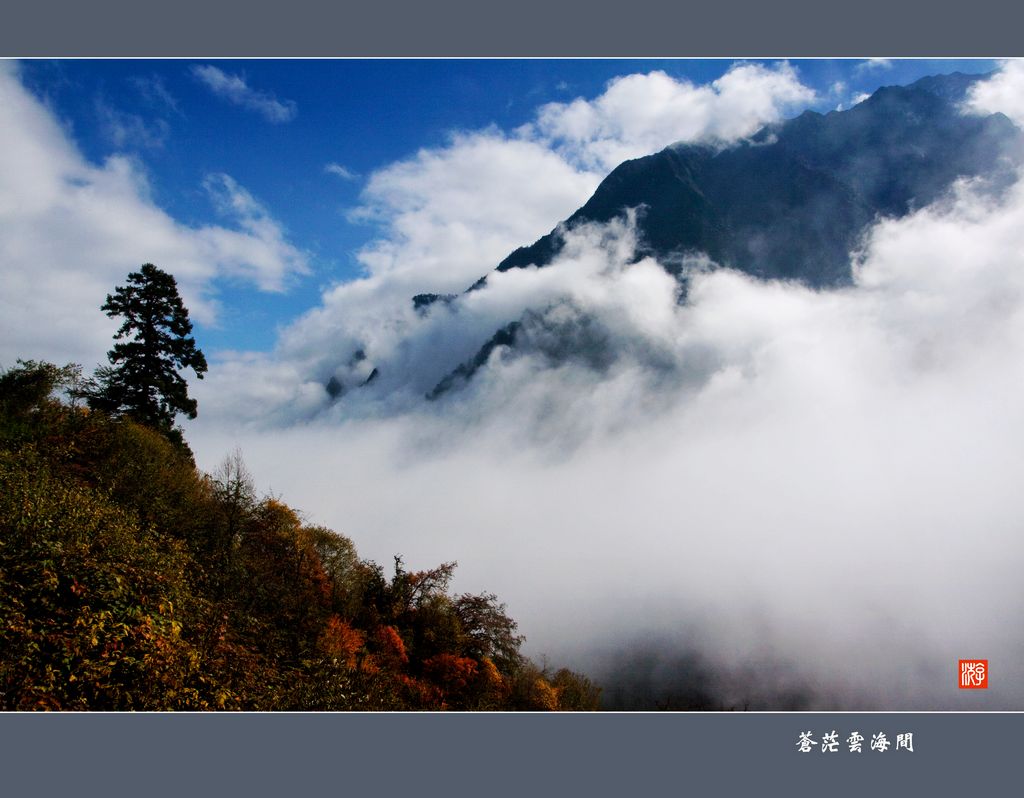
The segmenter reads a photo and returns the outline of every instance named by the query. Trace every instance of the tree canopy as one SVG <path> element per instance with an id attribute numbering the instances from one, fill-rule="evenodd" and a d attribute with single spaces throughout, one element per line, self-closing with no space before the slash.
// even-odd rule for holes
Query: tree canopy
<path id="1" fill-rule="evenodd" d="M 178 371 L 190 367 L 201 380 L 208 368 L 206 360 L 191 334 L 192 325 L 173 276 L 148 262 L 138 271 L 128 275 L 127 284 L 116 288 L 114 294 L 108 294 L 101 308 L 109 317 L 122 317 L 124 321 L 115 335 L 116 344 L 107 354 L 111 365 L 97 370 L 95 387 L 89 399 L 90 406 L 117 415 L 125 415 L 142 424 L 155 428 L 180 443 L 183 439 L 173 426 L 178 413 L 194 419 L 197 414 L 197 402 L 188 395 L 187 383 Z"/>

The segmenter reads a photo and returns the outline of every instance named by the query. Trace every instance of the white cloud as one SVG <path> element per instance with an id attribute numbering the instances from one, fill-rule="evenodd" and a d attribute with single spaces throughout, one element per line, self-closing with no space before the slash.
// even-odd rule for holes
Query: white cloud
<path id="1" fill-rule="evenodd" d="M 699 85 L 675 79 L 660 71 L 617 78 L 611 81 L 603 94 L 593 100 L 579 98 L 569 103 L 551 103 L 540 109 L 535 127 L 540 136 L 547 140 L 568 158 L 588 168 L 608 170 L 625 160 L 654 152 L 678 141 L 690 142 L 706 140 L 725 143 L 750 135 L 766 123 L 780 120 L 787 111 L 814 100 L 814 92 L 800 82 L 795 70 L 783 61 L 772 68 L 754 64 L 737 64 L 711 84 Z"/>
<path id="2" fill-rule="evenodd" d="M 170 132 L 170 127 L 166 120 L 159 118 L 147 120 L 141 116 L 115 108 L 101 99 L 96 101 L 96 113 L 105 136 L 114 147 L 120 149 L 158 149 L 164 146 Z"/>
<path id="3" fill-rule="evenodd" d="M 859 63 L 855 69 L 858 72 L 864 72 L 878 70 L 886 70 L 892 68 L 892 59 L 876 57 L 874 58 L 869 58 Z"/>
<path id="4" fill-rule="evenodd" d="M 135 76 L 130 78 L 130 82 L 144 100 L 150 105 L 161 110 L 168 110 L 177 115 L 183 115 L 177 100 L 167 88 L 162 78 L 156 74 L 149 76 Z"/>
<path id="5" fill-rule="evenodd" d="M 967 108 L 973 112 L 985 114 L 999 111 L 1005 114 L 1018 124 L 1024 123 L 1024 60 L 1014 59 L 1003 62 L 998 72 L 990 79 L 976 83 L 968 95 Z"/>
<path id="6" fill-rule="evenodd" d="M 16 64 L 0 63 L 0 239 L 0 362 L 8 366 L 18 357 L 83 362 L 87 367 L 103 359 L 115 325 L 98 310 L 108 292 L 144 262 L 153 262 L 175 275 L 194 318 L 202 322 L 213 323 L 217 307 L 213 281 L 224 276 L 250 280 L 265 289 L 280 289 L 291 275 L 305 271 L 306 255 L 286 242 L 280 226 L 255 201 L 227 176 L 212 177 L 208 186 L 218 194 L 233 226 L 186 227 L 152 202 L 144 171 L 133 159 L 117 155 L 96 166 L 85 159 L 49 111 L 20 84 Z"/>
<path id="7" fill-rule="evenodd" d="M 270 122 L 281 123 L 290 121 L 297 115 L 297 104 L 290 100 L 280 100 L 270 93 L 257 90 L 249 86 L 242 76 L 230 74 L 212 65 L 202 65 L 192 67 L 192 74 L 209 88 L 216 96 L 242 108 L 259 113 Z"/>
<path id="8" fill-rule="evenodd" d="M 554 221 L 567 215 L 595 188 L 600 177 L 594 173 L 578 171 L 538 142 L 507 137 L 495 129 L 482 132 L 456 135 L 447 147 L 420 151 L 416 156 L 376 172 L 370 177 L 357 218 L 382 221 L 386 235 L 361 253 L 360 259 L 373 275 L 413 272 L 428 281 L 427 290 L 458 290 L 488 271 L 514 247 L 531 241 L 549 230 Z"/>
<path id="9" fill-rule="evenodd" d="M 857 105 L 870 97 L 870 94 L 866 93 L 858 93 L 851 98 L 848 104 L 840 102 L 835 109 L 837 111 L 847 110 Z"/>
<path id="10" fill-rule="evenodd" d="M 409 328 L 421 322 L 412 305 L 412 296 L 422 293 L 461 293 L 517 246 L 547 233 L 553 221 L 568 215 L 595 189 L 600 177 L 597 173 L 579 172 L 540 143 L 505 136 L 494 130 L 455 136 L 447 147 L 422 151 L 369 177 L 356 218 L 380 226 L 383 235 L 357 254 L 366 276 L 326 289 L 319 307 L 307 313 L 282 333 L 274 359 L 303 366 L 301 371 L 322 390 L 322 381 L 349 362 L 355 350 L 363 349 L 371 359 L 390 357 L 403 347 Z M 349 380 L 365 379 L 364 364 L 354 364 Z M 247 371 L 255 381 L 261 373 L 251 362 Z M 268 365 L 268 378 L 281 372 L 277 365 Z M 304 393 L 308 390 L 302 382 L 294 388 Z"/>
<path id="11" fill-rule="evenodd" d="M 287 241 L 282 227 L 258 201 L 227 174 L 214 174 L 207 177 L 203 185 L 222 214 L 234 221 L 238 229 L 230 229 L 218 226 L 205 226 L 196 230 L 196 235 L 217 253 L 223 274 L 249 279 L 264 291 L 283 291 L 292 275 L 308 273 L 305 257 L 298 249 Z"/>
<path id="12" fill-rule="evenodd" d="M 335 175 L 344 180 L 350 181 L 358 179 L 358 175 L 339 163 L 332 162 L 325 165 L 325 172 Z"/>

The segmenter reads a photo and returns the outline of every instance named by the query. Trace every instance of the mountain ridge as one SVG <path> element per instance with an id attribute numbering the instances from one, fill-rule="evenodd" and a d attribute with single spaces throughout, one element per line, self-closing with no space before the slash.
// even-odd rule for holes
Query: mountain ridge
<path id="1" fill-rule="evenodd" d="M 1020 132 L 1005 115 L 971 116 L 951 113 L 972 85 L 986 76 L 957 74 L 926 77 L 908 86 L 885 86 L 850 109 L 823 114 L 809 110 L 792 119 L 766 126 L 746 140 L 722 149 L 706 144 L 674 144 L 656 153 L 622 163 L 610 173 L 584 205 L 537 242 L 514 250 L 495 269 L 500 272 L 532 265 L 544 267 L 558 254 L 561 231 L 585 222 L 608 222 L 629 207 L 648 206 L 640 219 L 641 253 L 663 259 L 677 251 L 703 251 L 714 261 L 765 278 L 797 279 L 815 288 L 850 283 L 849 254 L 859 232 L 877 216 L 899 216 L 933 201 L 961 175 L 992 177 L 1010 148 L 1019 159 L 1022 143 Z"/>
<path id="2" fill-rule="evenodd" d="M 839 288 L 853 284 L 851 254 L 859 248 L 864 232 L 879 218 L 900 218 L 943 197 L 958 178 L 978 178 L 995 194 L 1013 184 L 1016 165 L 1024 161 L 1024 133 L 1004 114 L 971 114 L 961 108 L 973 85 L 989 76 L 954 73 L 926 77 L 906 86 L 885 86 L 851 108 L 820 113 L 810 109 L 791 119 L 764 126 L 747 139 L 724 146 L 708 143 L 675 143 L 653 154 L 625 161 L 610 172 L 581 207 L 533 243 L 515 249 L 460 296 L 486 287 L 489 275 L 529 267 L 548 268 L 564 249 L 566 234 L 585 224 L 608 224 L 632 213 L 638 240 L 632 262 L 652 257 L 680 283 L 680 301 L 685 301 L 688 258 L 705 255 L 715 267 L 728 267 L 760 279 L 795 281 L 818 291 Z M 479 344 L 475 354 L 442 374 L 425 398 L 435 400 L 470 380 L 498 348 L 516 349 L 527 328 L 523 321 L 540 317 L 529 309 L 520 319 L 509 318 Z M 412 301 L 421 318 L 444 306 L 457 313 L 460 295 L 418 294 Z"/>

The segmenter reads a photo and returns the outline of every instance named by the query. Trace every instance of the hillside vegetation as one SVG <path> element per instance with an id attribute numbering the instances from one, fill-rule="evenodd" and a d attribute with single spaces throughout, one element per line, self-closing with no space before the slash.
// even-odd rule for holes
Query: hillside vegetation
<path id="1" fill-rule="evenodd" d="M 239 454 L 229 456 L 214 475 L 199 472 L 186 448 L 155 429 L 78 404 L 79 368 L 21 361 L 0 375 L 0 708 L 7 710 L 530 710 L 597 709 L 599 689 L 581 674 L 540 668 L 519 653 L 523 638 L 495 595 L 451 594 L 454 562 L 413 572 L 396 556 L 392 574 L 359 556 L 351 540 L 326 528 L 305 523 L 299 513 L 275 498 L 259 498 Z"/>

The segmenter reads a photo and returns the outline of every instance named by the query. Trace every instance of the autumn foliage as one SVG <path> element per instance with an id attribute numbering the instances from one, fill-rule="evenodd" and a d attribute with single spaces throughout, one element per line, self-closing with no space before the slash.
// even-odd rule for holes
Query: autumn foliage
<path id="1" fill-rule="evenodd" d="M 376 563 L 360 559 L 351 540 L 324 527 L 307 525 L 299 514 L 276 498 L 259 498 L 237 452 L 212 476 L 197 471 L 188 454 L 160 432 L 75 403 L 79 369 L 29 362 L 0 374 L 0 709 L 107 710 L 245 709 L 252 710 L 543 710 L 597 708 L 599 690 L 579 673 L 542 669 L 521 655 L 517 626 L 493 593 L 453 595 L 449 589 L 455 563 L 410 572 L 397 556 L 390 576 Z"/>

